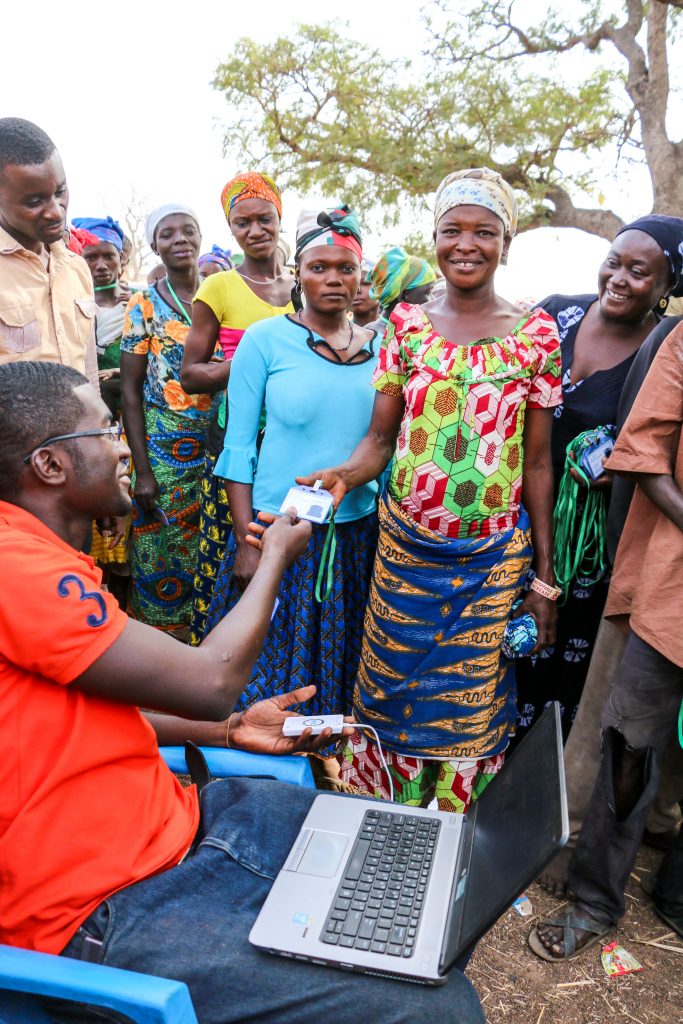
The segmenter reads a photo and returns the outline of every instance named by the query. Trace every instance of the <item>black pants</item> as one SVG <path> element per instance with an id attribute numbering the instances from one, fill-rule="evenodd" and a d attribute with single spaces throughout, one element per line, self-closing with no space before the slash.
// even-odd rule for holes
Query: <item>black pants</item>
<path id="1" fill-rule="evenodd" d="M 683 690 L 683 671 L 631 631 L 617 677 L 602 715 L 603 743 L 601 766 L 586 817 L 569 867 L 568 880 L 581 910 L 605 924 L 614 924 L 624 914 L 624 889 L 638 852 L 649 806 L 657 792 L 662 753 L 676 726 Z M 658 874 L 655 898 L 658 906 L 666 913 L 677 916 L 683 913 L 683 837 L 664 858 Z"/>

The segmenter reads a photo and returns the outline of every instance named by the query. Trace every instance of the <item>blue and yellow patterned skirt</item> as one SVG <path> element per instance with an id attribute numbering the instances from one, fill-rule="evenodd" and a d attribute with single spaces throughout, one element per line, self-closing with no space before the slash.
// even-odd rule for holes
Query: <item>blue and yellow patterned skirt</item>
<path id="1" fill-rule="evenodd" d="M 317 695 L 305 705 L 305 714 L 350 713 L 352 693 L 359 662 L 364 616 L 377 539 L 377 516 L 373 514 L 357 521 L 336 526 L 337 545 L 334 563 L 333 583 L 329 596 L 319 603 L 315 600 L 314 590 L 328 526 L 314 526 L 307 550 L 285 573 L 278 595 L 279 602 L 262 651 L 236 709 L 243 709 L 258 700 L 299 687 L 316 684 Z M 236 605 L 241 595 L 232 578 L 235 553 L 235 538 L 231 535 L 215 588 L 207 623 L 208 632 Z"/>
<path id="2" fill-rule="evenodd" d="M 420 526 L 386 494 L 380 505 L 380 533 L 365 623 L 361 660 L 354 700 L 356 720 L 374 726 L 383 744 L 402 754 L 425 758 L 486 758 L 503 752 L 516 715 L 514 676 L 501 652 L 502 635 L 514 601 L 523 586 L 532 559 L 528 516 L 523 511 L 515 528 L 482 538 L 448 538 Z"/>

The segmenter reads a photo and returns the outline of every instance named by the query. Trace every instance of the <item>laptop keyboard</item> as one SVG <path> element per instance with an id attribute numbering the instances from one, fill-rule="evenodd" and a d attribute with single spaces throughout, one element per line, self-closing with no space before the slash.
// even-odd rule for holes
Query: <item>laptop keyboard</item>
<path id="1" fill-rule="evenodd" d="M 439 819 L 368 810 L 364 816 L 360 832 L 350 856 L 320 937 L 321 941 L 327 944 L 407 958 L 413 954 L 441 823 Z"/>

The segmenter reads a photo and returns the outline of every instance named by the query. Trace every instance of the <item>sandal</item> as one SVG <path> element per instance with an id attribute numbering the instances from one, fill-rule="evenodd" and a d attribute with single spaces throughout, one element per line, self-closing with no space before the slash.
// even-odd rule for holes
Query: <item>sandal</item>
<path id="1" fill-rule="evenodd" d="M 683 937 L 683 917 L 675 917 L 664 912 L 658 907 L 655 896 L 656 882 L 656 872 L 653 872 L 643 878 L 641 882 L 641 888 L 652 900 L 654 910 L 660 918 L 672 928 L 679 936 Z"/>
<path id="2" fill-rule="evenodd" d="M 563 940 L 565 948 L 564 955 L 560 956 L 553 955 L 542 943 L 537 933 L 537 927 L 532 930 L 528 937 L 528 943 L 533 952 L 540 958 L 548 962 L 562 962 L 576 958 L 614 929 L 615 925 L 607 925 L 588 916 L 577 914 L 575 909 L 569 908 L 557 917 L 543 919 L 540 924 L 563 928 L 564 932 Z M 576 930 L 582 930 L 592 933 L 591 937 L 577 949 L 576 944 Z"/>

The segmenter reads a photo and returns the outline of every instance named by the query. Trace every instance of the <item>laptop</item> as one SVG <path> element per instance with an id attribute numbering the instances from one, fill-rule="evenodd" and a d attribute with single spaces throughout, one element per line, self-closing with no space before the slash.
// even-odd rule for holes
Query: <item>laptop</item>
<path id="1" fill-rule="evenodd" d="M 549 706 L 466 816 L 410 807 L 383 801 L 324 793 L 317 797 L 251 931 L 250 943 L 272 954 L 345 969 L 433 985 L 444 983 L 451 967 L 498 919 L 568 840 L 569 827 L 565 787 L 559 705 L 555 702 Z"/>

